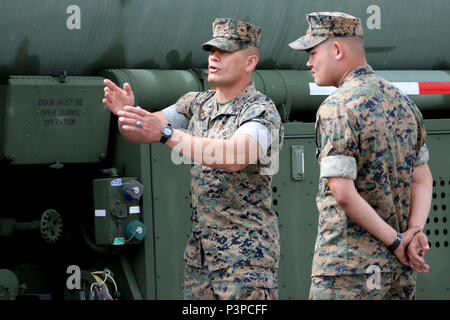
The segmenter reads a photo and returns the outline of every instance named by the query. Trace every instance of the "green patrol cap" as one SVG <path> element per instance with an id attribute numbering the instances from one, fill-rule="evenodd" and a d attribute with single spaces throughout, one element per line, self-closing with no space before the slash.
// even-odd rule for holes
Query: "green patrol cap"
<path id="1" fill-rule="evenodd" d="M 320 44 L 329 38 L 338 37 L 363 37 L 363 29 L 360 19 L 345 13 L 337 12 L 314 12 L 306 15 L 306 18 L 309 24 L 309 27 L 306 34 L 300 38 L 290 43 L 289 45 L 292 49 L 299 50 L 308 50 Z"/>
<path id="2" fill-rule="evenodd" d="M 251 46 L 260 47 L 260 40 L 261 28 L 251 24 L 230 18 L 216 18 L 213 24 L 213 39 L 203 44 L 202 49 L 206 51 L 211 51 L 211 47 L 215 47 L 228 52 L 238 51 Z"/>

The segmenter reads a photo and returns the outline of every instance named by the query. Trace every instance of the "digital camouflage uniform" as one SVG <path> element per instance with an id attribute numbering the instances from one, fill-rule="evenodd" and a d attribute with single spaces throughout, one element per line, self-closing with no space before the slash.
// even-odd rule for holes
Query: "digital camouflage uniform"
<path id="1" fill-rule="evenodd" d="M 426 134 L 421 113 L 412 101 L 395 86 L 375 74 L 370 66 L 366 65 L 356 68 L 347 74 L 337 90 L 324 101 L 317 112 L 316 130 L 317 155 L 320 165 L 319 189 L 316 200 L 319 213 L 318 234 L 316 241 L 312 270 L 312 282 L 310 298 L 319 299 L 414 298 L 415 290 L 415 272 L 410 268 L 402 265 L 393 253 L 389 251 L 385 245 L 351 220 L 335 200 L 328 186 L 328 177 L 343 177 L 353 179 L 358 192 L 385 221 L 402 234 L 407 229 L 410 205 L 410 191 L 414 167 L 427 163 L 429 155 L 425 142 Z M 348 36 L 363 35 L 359 20 L 347 15 L 328 13 L 315 13 L 307 18 L 315 28 L 319 29 L 322 22 L 329 28 L 339 28 L 343 27 L 344 31 L 330 32 L 345 34 L 345 30 L 349 30 Z M 371 291 L 367 284 L 368 278 L 375 269 L 379 274 L 379 286 Z M 310 48 L 307 43 L 297 44 Z M 329 20 L 336 22 L 330 24 Z"/>
<path id="2" fill-rule="evenodd" d="M 270 99 L 256 90 L 252 81 L 239 96 L 222 106 L 217 103 L 215 90 L 186 93 L 176 104 L 177 111 L 185 115 L 188 121 L 188 133 L 198 137 L 222 139 L 229 139 L 241 125 L 249 121 L 257 121 L 265 126 L 272 132 L 272 143 L 265 158 L 236 172 L 228 172 L 195 163 L 191 166 L 192 232 L 187 245 L 184 258 L 186 266 L 184 288 L 185 299 L 214 298 L 229 299 L 242 298 L 276 298 L 277 282 L 277 272 L 280 248 L 277 216 L 271 209 L 271 175 L 260 174 L 270 158 L 277 157 L 283 138 L 283 129 L 277 109 Z M 233 26 L 225 36 L 236 33 L 236 21 L 229 19 L 216 19 L 213 30 L 221 30 L 221 34 L 213 33 L 219 37 L 225 33 L 223 25 Z M 252 39 L 259 36 L 260 31 L 253 26 L 246 28 L 251 32 L 246 36 Z M 225 38 L 220 38 L 220 46 L 234 47 L 233 41 L 228 45 Z M 213 39 L 207 43 L 215 46 Z M 256 287 L 262 289 L 254 293 Z M 208 291 L 213 287 L 214 291 Z"/>

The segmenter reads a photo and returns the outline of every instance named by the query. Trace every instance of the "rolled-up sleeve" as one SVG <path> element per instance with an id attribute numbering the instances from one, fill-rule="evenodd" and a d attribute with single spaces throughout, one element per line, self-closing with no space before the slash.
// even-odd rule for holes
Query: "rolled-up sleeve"
<path id="1" fill-rule="evenodd" d="M 244 134 L 249 136 L 253 138 L 258 144 L 262 150 L 262 155 L 265 155 L 271 143 L 271 134 L 268 128 L 259 122 L 254 121 L 246 122 L 236 130 L 235 134 Z"/>
<path id="2" fill-rule="evenodd" d="M 423 121 L 423 117 L 420 111 L 415 104 L 413 106 L 415 113 L 417 128 L 418 126 L 417 145 L 418 147 L 416 151 L 416 158 L 414 162 L 414 166 L 419 166 L 424 164 L 428 162 L 430 157 L 428 148 L 426 144 L 427 133 L 426 132 Z"/>
<path id="3" fill-rule="evenodd" d="M 428 148 L 426 144 L 423 144 L 419 151 L 418 155 L 415 161 L 414 166 L 419 166 L 424 164 L 428 162 L 429 158 L 429 152 Z"/>
<path id="4" fill-rule="evenodd" d="M 175 104 L 161 110 L 162 112 L 166 117 L 168 121 L 174 128 L 178 129 L 183 128 L 181 129 L 186 129 L 188 125 L 188 123 L 187 119 L 184 115 L 184 114 L 178 112 Z"/>
<path id="5" fill-rule="evenodd" d="M 337 106 L 327 105 L 321 109 L 316 124 L 316 130 L 318 149 L 318 157 L 320 165 L 320 178 L 339 177 L 349 178 L 355 180 L 357 177 L 357 160 L 359 156 L 359 147 L 355 130 L 355 120 L 351 118 L 348 114 Z"/>
<path id="6" fill-rule="evenodd" d="M 349 156 L 344 156 L 337 155 L 333 156 L 329 156 L 321 158 L 320 169 L 320 178 L 340 177 L 349 178 L 355 180 L 357 176 L 357 170 L 356 159 Z"/>

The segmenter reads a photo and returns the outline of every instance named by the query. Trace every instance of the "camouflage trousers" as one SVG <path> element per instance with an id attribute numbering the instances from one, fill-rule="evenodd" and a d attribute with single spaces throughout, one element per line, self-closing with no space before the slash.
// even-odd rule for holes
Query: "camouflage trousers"
<path id="1" fill-rule="evenodd" d="M 390 300 L 398 299 L 414 300 L 416 291 L 416 272 L 409 269 L 400 273 L 380 272 L 381 273 L 334 276 L 312 276 L 311 288 L 310 289 L 309 299 L 314 300 Z"/>
<path id="2" fill-rule="evenodd" d="M 234 266 L 214 271 L 206 271 L 202 268 L 198 268 L 186 265 L 185 268 L 185 277 L 183 285 L 183 294 L 185 300 L 275 300 L 278 298 L 277 282 L 277 269 L 257 266 Z"/>

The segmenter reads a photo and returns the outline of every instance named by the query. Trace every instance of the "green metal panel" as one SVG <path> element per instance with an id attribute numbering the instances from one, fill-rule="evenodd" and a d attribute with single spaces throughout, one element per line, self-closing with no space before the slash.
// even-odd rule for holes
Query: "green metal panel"
<path id="1" fill-rule="evenodd" d="M 182 282 L 184 274 L 184 264 L 183 257 L 188 238 L 191 231 L 190 183 L 191 177 L 189 164 L 174 164 L 171 158 L 172 152 L 169 148 L 161 144 L 155 144 L 151 146 L 151 162 L 153 198 L 154 208 L 155 240 L 156 277 L 157 299 L 182 299 Z"/>
<path id="2" fill-rule="evenodd" d="M 210 39 L 212 22 L 217 17 L 231 17 L 248 21 L 262 27 L 262 39 L 260 69 L 306 69 L 307 54 L 294 51 L 288 47 L 288 43 L 296 39 L 307 30 L 306 13 L 317 11 L 343 11 L 362 18 L 368 61 L 377 69 L 447 69 L 450 63 L 449 59 L 450 45 L 447 32 L 450 28 L 450 22 L 448 18 L 449 2 L 445 0 L 398 0 L 394 2 L 387 0 L 351 0 L 343 1 L 319 0 L 302 1 L 294 0 L 265 1 L 259 0 L 229 0 L 221 2 L 206 0 L 64 0 L 17 0 L 0 2 L 0 41 L 4 44 L 0 58 L 0 77 L 6 80 L 9 74 L 56 74 L 65 69 L 69 75 L 91 75 L 104 68 L 140 68 L 171 69 L 204 68 L 207 62 L 207 54 L 201 50 L 201 44 Z M 373 4 L 379 8 L 378 26 L 373 23 L 374 18 Z"/>
<path id="3" fill-rule="evenodd" d="M 98 162 L 106 156 L 109 128 L 110 111 L 101 103 L 103 87 L 102 79 L 98 77 L 68 77 L 63 81 L 55 77 L 33 76 L 12 76 L 8 85 L 5 110 L 5 123 L 2 154 L 13 164 L 47 164 L 56 162 L 67 163 L 79 163 Z"/>
<path id="4" fill-rule="evenodd" d="M 312 261 L 315 239 L 317 232 L 317 226 L 318 216 L 315 199 L 317 191 L 319 169 L 315 154 L 314 124 L 290 123 L 284 125 L 285 129 L 285 138 L 280 158 L 280 170 L 274 177 L 272 183 L 272 210 L 278 213 L 281 247 L 281 251 L 279 271 L 279 299 L 308 299 Z M 293 146 L 303 146 L 304 164 L 301 157 L 293 157 L 301 162 L 296 164 L 292 162 Z M 297 166 L 304 167 L 303 180 L 293 180 L 291 170 Z"/>
<path id="5" fill-rule="evenodd" d="M 430 266 L 429 273 L 419 273 L 417 280 L 417 299 L 450 299 L 450 249 L 449 245 L 450 241 L 450 237 L 449 233 L 450 227 L 450 174 L 448 167 L 450 160 L 450 152 L 448 147 L 450 144 L 450 119 L 441 119 L 439 120 L 425 120 L 425 126 L 427 130 L 427 143 L 430 153 L 429 165 L 433 176 L 433 195 L 432 204 L 428 220 L 424 230 L 428 238 L 430 249 L 425 255 L 425 259 Z"/>

